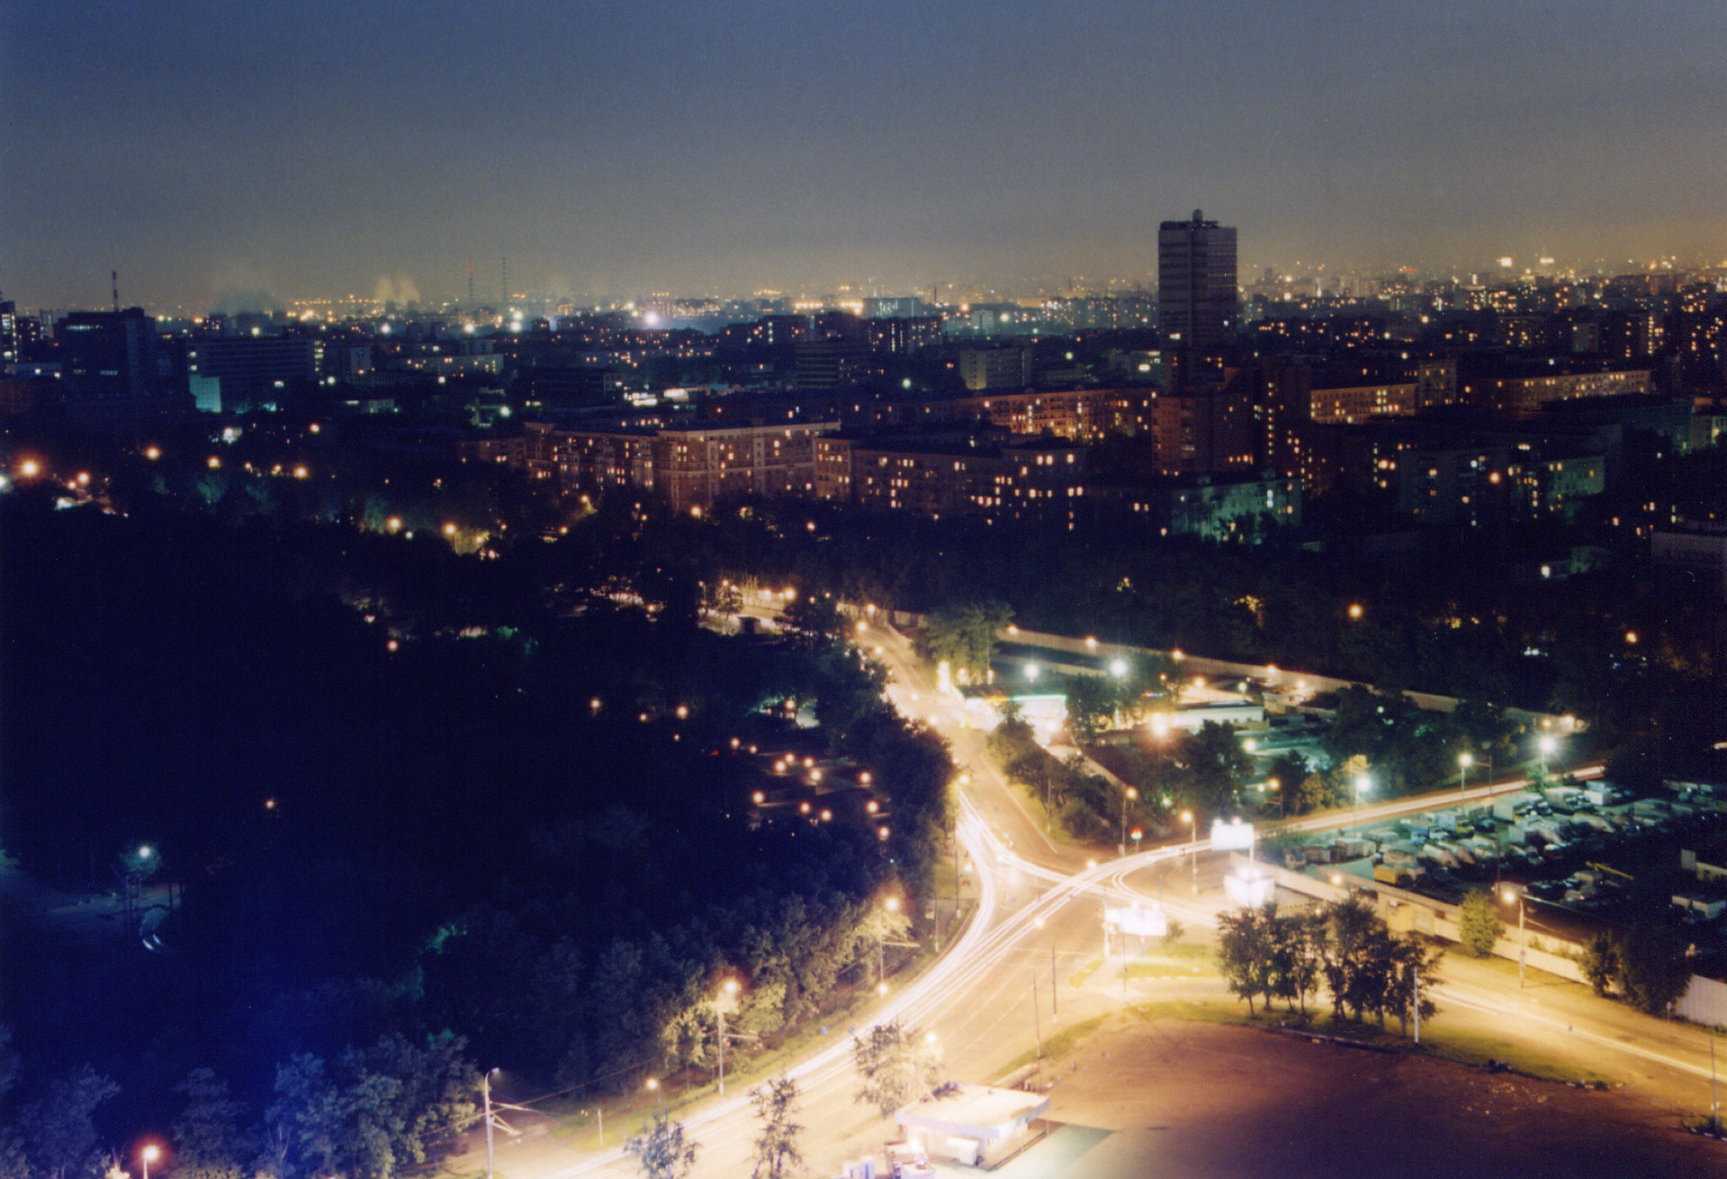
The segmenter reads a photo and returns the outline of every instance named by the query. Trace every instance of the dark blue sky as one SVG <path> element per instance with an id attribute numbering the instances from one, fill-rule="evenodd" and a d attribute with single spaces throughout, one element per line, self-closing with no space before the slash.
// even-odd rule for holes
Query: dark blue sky
<path id="1" fill-rule="evenodd" d="M 471 256 L 482 296 L 496 290 L 499 254 L 511 256 L 512 286 L 596 293 L 807 288 L 874 280 L 896 289 L 942 281 L 1144 274 L 1153 268 L 1155 222 L 1198 206 L 1240 228 L 1244 267 L 1323 258 L 1333 265 L 1476 264 L 1502 253 L 1583 261 L 1671 252 L 1727 257 L 1727 3 L 1722 0 L 1160 3 L 1151 0 L 825 3 L 529 3 L 0 0 L 0 286 L 29 306 L 104 303 L 109 265 L 118 265 L 127 299 L 201 302 L 245 290 L 284 296 L 372 290 L 382 276 L 408 280 L 428 295 L 461 292 Z"/>

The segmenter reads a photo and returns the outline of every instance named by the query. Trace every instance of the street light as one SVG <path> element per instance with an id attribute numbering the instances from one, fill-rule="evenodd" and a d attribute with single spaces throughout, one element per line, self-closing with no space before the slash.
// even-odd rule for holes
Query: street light
<path id="1" fill-rule="evenodd" d="M 490 1081 L 493 1074 L 500 1070 L 494 1069 L 486 1070 L 482 1075 L 483 1115 L 485 1131 L 486 1161 L 486 1179 L 493 1179 L 495 1154 L 494 1141 L 494 1118 L 491 1104 Z"/>
<path id="2" fill-rule="evenodd" d="M 143 1179 L 149 1179 L 149 1169 L 151 1164 L 159 1159 L 161 1154 L 160 1147 L 154 1143 L 148 1143 L 142 1149 L 140 1155 L 143 1166 Z"/>
<path id="3" fill-rule="evenodd" d="M 1356 776 L 1354 780 L 1354 786 L 1356 809 L 1359 811 L 1363 794 L 1372 792 L 1373 784 L 1370 776 L 1364 773 Z"/>
<path id="4" fill-rule="evenodd" d="M 1546 778 L 1548 759 L 1557 751 L 1558 743 L 1557 738 L 1551 734 L 1542 734 L 1537 741 L 1537 747 L 1540 758 L 1540 767 L 1542 776 Z"/>
<path id="5" fill-rule="evenodd" d="M 1139 797 L 1139 792 L 1136 787 L 1129 786 L 1123 791 L 1122 798 L 1121 823 L 1121 846 L 1125 852 L 1127 807 L 1129 801 L 1137 801 Z"/>
<path id="6" fill-rule="evenodd" d="M 1026 664 L 1024 671 L 1025 677 L 1028 682 L 1036 682 L 1039 678 L 1041 671 L 1039 664 L 1034 661 Z"/>
<path id="7" fill-rule="evenodd" d="M 740 983 L 734 978 L 726 978 L 722 984 L 720 997 L 715 1003 L 718 1025 L 718 1091 L 722 1097 L 725 1092 L 725 1049 L 727 1038 L 725 1019 L 728 1004 L 735 1005 L 741 989 Z"/>
<path id="8" fill-rule="evenodd" d="M 1518 908 L 1518 923 L 1520 944 L 1519 959 L 1519 984 L 1521 990 L 1525 986 L 1526 958 L 1528 945 L 1525 901 L 1522 892 L 1506 886 L 1501 891 L 1501 900 L 1508 905 L 1515 900 Z"/>
<path id="9" fill-rule="evenodd" d="M 1465 788 L 1467 771 L 1474 765 L 1473 753 L 1465 751 L 1458 755 L 1457 762 L 1459 769 L 1459 787 L 1460 791 Z"/>
<path id="10" fill-rule="evenodd" d="M 1110 660 L 1109 667 L 1110 676 L 1118 680 L 1125 679 L 1128 673 L 1128 665 L 1124 659 L 1118 657 Z"/>
<path id="11" fill-rule="evenodd" d="M 878 933 L 877 980 L 878 994 L 885 985 L 885 947 L 886 929 L 882 928 Z M 883 909 L 890 914 L 897 914 L 900 909 L 900 899 L 896 896 L 888 896 L 883 903 Z"/>
<path id="12" fill-rule="evenodd" d="M 1050 974 L 1050 984 L 1052 1000 L 1052 1015 L 1059 1018 L 1059 997 L 1057 987 L 1057 971 L 1055 941 L 1053 931 L 1049 939 Z M 1043 930 L 1046 924 L 1045 917 L 1039 916 L 1034 919 L 1034 926 L 1039 930 Z"/>

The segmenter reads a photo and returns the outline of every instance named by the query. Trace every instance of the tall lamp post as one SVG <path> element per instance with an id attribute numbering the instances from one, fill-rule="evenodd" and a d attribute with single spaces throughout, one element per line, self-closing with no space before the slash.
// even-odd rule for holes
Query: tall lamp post
<path id="1" fill-rule="evenodd" d="M 1460 791 L 1466 787 L 1466 777 L 1468 770 L 1474 765 L 1474 755 L 1466 750 L 1458 755 L 1457 762 L 1459 769 L 1459 787 Z"/>
<path id="2" fill-rule="evenodd" d="M 149 1143 L 142 1148 L 140 1155 L 142 1163 L 143 1179 L 149 1179 L 149 1170 L 151 1163 L 159 1159 L 160 1155 L 160 1147 L 154 1143 Z"/>
<path id="3" fill-rule="evenodd" d="M 1190 827 L 1189 857 L 1190 867 L 1190 885 L 1195 895 L 1197 895 L 1197 825 L 1195 813 L 1190 809 L 1182 811 L 1181 819 Z"/>
<path id="4" fill-rule="evenodd" d="M 1051 980 L 1050 984 L 1052 999 L 1052 1016 L 1059 1017 L 1059 995 L 1057 985 L 1057 970 L 1055 940 L 1052 932 L 1049 940 L 1050 976 Z M 1034 924 L 1037 929 L 1042 930 L 1046 923 L 1044 918 L 1040 916 L 1035 919 Z"/>
<path id="5" fill-rule="evenodd" d="M 721 987 L 721 995 L 715 1004 L 718 1021 L 718 1091 L 722 1097 L 725 1092 L 725 1049 L 727 1038 L 725 1018 L 728 1006 L 735 1005 L 741 988 L 736 978 L 726 978 Z"/>
<path id="6" fill-rule="evenodd" d="M 885 946 L 886 930 L 878 930 L 877 981 L 878 992 L 882 991 L 885 984 Z M 883 908 L 890 914 L 897 914 L 900 908 L 900 902 L 898 896 L 890 896 L 883 901 Z"/>
<path id="7" fill-rule="evenodd" d="M 1358 813 L 1361 808 L 1363 795 L 1372 791 L 1373 787 L 1372 778 L 1367 774 L 1363 773 L 1357 775 L 1354 781 L 1355 806 Z"/>
<path id="8" fill-rule="evenodd" d="M 1518 914 L 1519 944 L 1519 981 L 1520 989 L 1524 989 L 1526 977 L 1526 958 L 1528 945 L 1525 900 L 1522 892 L 1507 886 L 1501 890 L 1501 899 L 1507 904 L 1516 903 Z"/>
<path id="9" fill-rule="evenodd" d="M 482 1075 L 483 1108 L 482 1113 L 485 1132 L 486 1160 L 486 1171 L 487 1179 L 493 1179 L 495 1159 L 494 1132 L 494 1119 L 491 1102 L 490 1079 L 495 1069 L 485 1071 Z"/>
<path id="10" fill-rule="evenodd" d="M 1126 822 L 1128 805 L 1129 801 L 1137 801 L 1140 793 L 1136 787 L 1127 786 L 1122 793 L 1121 820 L 1121 838 L 1118 846 L 1121 852 L 1125 854 L 1127 835 L 1127 826 Z"/>

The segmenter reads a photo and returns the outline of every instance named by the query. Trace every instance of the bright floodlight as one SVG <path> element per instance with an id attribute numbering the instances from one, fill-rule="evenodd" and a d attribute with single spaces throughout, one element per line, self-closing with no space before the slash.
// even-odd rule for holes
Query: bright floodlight
<path id="1" fill-rule="evenodd" d="M 1373 783 L 1370 777 L 1366 774 L 1362 774 L 1357 776 L 1354 783 L 1357 794 L 1372 792 L 1373 787 Z"/>
<path id="2" fill-rule="evenodd" d="M 1557 746 L 1557 741 L 1555 737 L 1549 734 L 1544 734 L 1538 738 L 1538 748 L 1540 753 L 1545 756 L 1553 754 L 1556 750 Z"/>
<path id="3" fill-rule="evenodd" d="M 1474 765 L 1474 760 L 1473 754 L 1468 752 L 1464 752 L 1458 755 L 1458 762 L 1459 766 L 1466 769 Z"/>
<path id="4" fill-rule="evenodd" d="M 144 844 L 138 848 L 137 854 L 140 859 L 150 859 L 154 854 L 154 850 L 150 845 Z"/>
<path id="5" fill-rule="evenodd" d="M 1028 662 L 1025 667 L 1025 678 L 1029 681 L 1035 682 L 1039 678 L 1041 671 L 1039 664 L 1035 662 Z"/>
<path id="6" fill-rule="evenodd" d="M 1128 665 L 1124 659 L 1118 657 L 1111 660 L 1109 664 L 1109 671 L 1112 676 L 1117 679 L 1123 679 L 1127 676 L 1128 670 Z"/>
<path id="7" fill-rule="evenodd" d="M 160 1156 L 160 1147 L 156 1144 L 152 1143 L 144 1146 L 142 1152 L 142 1158 L 147 1162 L 154 1162 L 158 1160 Z"/>

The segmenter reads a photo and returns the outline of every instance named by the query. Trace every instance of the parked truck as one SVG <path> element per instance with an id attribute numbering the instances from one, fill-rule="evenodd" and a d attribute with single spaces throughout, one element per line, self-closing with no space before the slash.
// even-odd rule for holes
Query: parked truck
<path id="1" fill-rule="evenodd" d="M 1425 874 L 1425 869 L 1418 865 L 1380 863 L 1373 866 L 1373 879 L 1377 882 L 1400 886 L 1418 879 Z"/>

